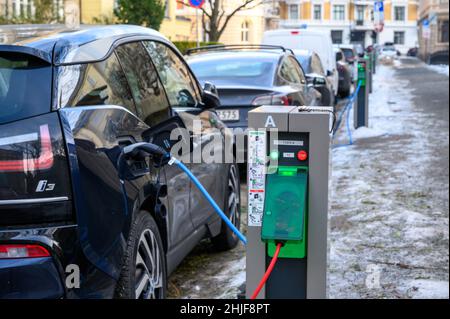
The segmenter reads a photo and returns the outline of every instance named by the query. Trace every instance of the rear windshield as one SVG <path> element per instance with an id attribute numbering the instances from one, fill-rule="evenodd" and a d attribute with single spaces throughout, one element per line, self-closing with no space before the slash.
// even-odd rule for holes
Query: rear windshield
<path id="1" fill-rule="evenodd" d="M 14 52 L 0 52 L 0 123 L 10 122 L 44 113 L 49 112 L 51 108 L 51 94 L 52 72 L 51 66 L 47 63 L 41 60 L 31 56 Z"/>
<path id="2" fill-rule="evenodd" d="M 341 48 L 341 49 L 343 52 L 346 58 L 352 58 L 354 57 L 354 53 L 352 49 Z"/>
<path id="3" fill-rule="evenodd" d="M 206 81 L 210 81 L 217 85 L 238 84 L 261 86 L 271 86 L 273 82 L 276 62 L 275 59 L 268 59 L 249 57 L 236 56 L 236 57 L 217 58 L 213 59 L 209 58 L 196 61 L 188 61 L 190 66 L 199 80 L 202 82 Z"/>

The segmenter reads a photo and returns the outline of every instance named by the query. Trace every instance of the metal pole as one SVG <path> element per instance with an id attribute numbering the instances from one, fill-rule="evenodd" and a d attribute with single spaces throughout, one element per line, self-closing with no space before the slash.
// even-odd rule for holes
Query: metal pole
<path id="1" fill-rule="evenodd" d="M 199 34 L 199 10 L 200 9 L 196 8 L 196 37 L 197 47 L 201 46 L 200 45 Z"/>

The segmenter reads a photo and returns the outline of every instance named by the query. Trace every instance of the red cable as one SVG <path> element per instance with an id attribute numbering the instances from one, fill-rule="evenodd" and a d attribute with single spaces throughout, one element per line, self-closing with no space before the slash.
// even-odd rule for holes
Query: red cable
<path id="1" fill-rule="evenodd" d="M 256 299 L 262 288 L 265 284 L 271 273 L 277 261 L 280 250 L 282 246 L 282 243 L 278 243 L 276 247 L 276 249 L 271 261 L 262 279 L 251 297 L 251 300 Z"/>

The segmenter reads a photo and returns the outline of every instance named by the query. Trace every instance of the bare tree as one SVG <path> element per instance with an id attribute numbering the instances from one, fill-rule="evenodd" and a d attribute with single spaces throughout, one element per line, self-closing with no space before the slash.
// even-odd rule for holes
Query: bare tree
<path id="1" fill-rule="evenodd" d="M 209 41 L 213 42 L 217 42 L 220 38 L 226 28 L 232 17 L 236 15 L 240 11 L 253 9 L 261 4 L 264 0 L 243 0 L 234 8 L 226 8 L 224 4 L 225 0 L 206 0 L 206 3 L 200 9 L 202 13 L 202 24 L 204 32 L 209 35 Z M 190 6 L 187 0 L 177 0 L 177 2 L 186 6 Z"/>

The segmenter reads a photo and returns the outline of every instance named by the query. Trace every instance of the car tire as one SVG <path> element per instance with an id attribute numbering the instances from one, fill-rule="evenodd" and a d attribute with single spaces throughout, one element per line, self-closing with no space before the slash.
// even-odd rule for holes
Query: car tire
<path id="1" fill-rule="evenodd" d="M 349 87 L 343 90 L 342 91 L 340 94 L 340 95 L 342 98 L 346 98 L 350 96 L 350 84 Z"/>
<path id="2" fill-rule="evenodd" d="M 240 228 L 241 213 L 240 204 L 240 183 L 239 170 L 236 164 L 231 164 L 229 169 L 226 187 L 226 193 L 224 206 L 225 208 L 224 212 L 238 230 Z M 219 251 L 224 251 L 232 249 L 238 244 L 239 239 L 235 233 L 230 229 L 224 221 L 222 221 L 220 233 L 211 239 L 215 249 Z"/>
<path id="3" fill-rule="evenodd" d="M 163 246 L 159 231 L 156 223 L 151 215 L 145 211 L 140 211 L 136 217 L 132 225 L 125 253 L 120 277 L 116 287 L 115 297 L 122 299 L 164 299 L 166 296 L 167 285 L 166 262 Z"/>

